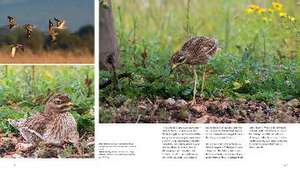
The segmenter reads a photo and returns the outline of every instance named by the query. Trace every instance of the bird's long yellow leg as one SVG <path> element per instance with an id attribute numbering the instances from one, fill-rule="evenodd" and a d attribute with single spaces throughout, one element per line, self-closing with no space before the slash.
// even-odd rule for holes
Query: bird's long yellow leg
<path id="1" fill-rule="evenodd" d="M 201 96 L 203 96 L 204 89 L 205 81 L 206 65 L 204 65 L 204 67 L 202 79 L 201 92 Z"/>
<path id="2" fill-rule="evenodd" d="M 196 99 L 197 87 L 197 83 L 198 79 L 197 72 L 194 66 L 193 65 L 194 77 L 194 84 L 193 95 L 193 99 L 191 103 L 191 105 L 195 105 L 196 103 Z"/>

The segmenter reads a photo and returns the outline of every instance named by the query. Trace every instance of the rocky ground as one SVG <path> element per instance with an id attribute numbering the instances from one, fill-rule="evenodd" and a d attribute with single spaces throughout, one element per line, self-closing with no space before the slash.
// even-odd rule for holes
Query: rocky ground
<path id="1" fill-rule="evenodd" d="M 62 147 L 58 147 L 46 145 L 42 143 L 35 146 L 31 144 L 25 143 L 23 139 L 17 134 L 12 133 L 10 134 L 5 134 L 0 131 L 0 157 L 5 158 L 94 158 L 94 137 L 85 137 L 81 139 L 81 149 L 85 152 L 81 155 L 78 154 L 74 146 L 70 144 L 63 145 Z"/>
<path id="2" fill-rule="evenodd" d="M 189 102 L 181 99 L 171 99 L 173 98 L 165 99 L 158 98 L 152 101 L 149 99 L 142 99 L 138 101 L 134 101 L 129 99 L 124 99 L 120 102 L 114 104 L 107 101 L 102 101 L 100 104 L 100 122 L 105 122 L 120 123 L 296 123 L 300 122 L 300 103 L 298 99 L 294 99 L 287 101 L 275 101 L 270 104 L 261 101 L 247 100 L 246 99 L 232 100 L 225 98 L 204 99 L 200 98 L 197 99 L 197 104 L 192 106 Z"/>

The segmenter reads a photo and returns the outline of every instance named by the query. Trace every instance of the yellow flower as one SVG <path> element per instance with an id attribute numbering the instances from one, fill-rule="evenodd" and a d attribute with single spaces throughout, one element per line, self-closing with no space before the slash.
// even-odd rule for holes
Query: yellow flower
<path id="1" fill-rule="evenodd" d="M 280 11 L 279 16 L 284 18 L 288 16 L 286 12 L 281 12 Z"/>
<path id="2" fill-rule="evenodd" d="M 268 18 L 266 17 L 261 18 L 263 19 L 263 21 L 267 22 L 268 20 Z"/>
<path id="3" fill-rule="evenodd" d="M 291 22 L 295 22 L 296 20 L 296 18 L 292 16 L 288 16 L 288 18 Z"/>
<path id="4" fill-rule="evenodd" d="M 250 8 L 249 8 L 244 11 L 249 14 L 250 14 L 254 12 L 254 10 Z"/>
<path id="5" fill-rule="evenodd" d="M 236 81 L 237 82 L 233 82 L 233 89 L 236 90 L 240 89 L 243 85 L 240 83 Z"/>
<path id="6" fill-rule="evenodd" d="M 251 9 L 255 11 L 261 8 L 260 7 L 260 6 L 253 4 L 249 6 L 249 9 Z"/>
<path id="7" fill-rule="evenodd" d="M 259 10 L 260 8 L 258 5 L 253 4 L 249 5 L 249 7 L 244 11 L 249 14 L 254 13 L 254 12 Z"/>
<path id="8" fill-rule="evenodd" d="M 270 8 L 268 10 L 269 13 L 273 14 L 274 10 Z"/>
<path id="9" fill-rule="evenodd" d="M 281 3 L 277 2 L 273 2 L 272 4 L 272 8 L 273 6 L 274 10 L 281 11 L 283 10 L 283 5 Z"/>
<path id="10" fill-rule="evenodd" d="M 265 22 L 271 22 L 273 20 L 270 18 L 265 16 L 266 17 L 264 17 L 261 19 Z"/>
<path id="11" fill-rule="evenodd" d="M 259 8 L 258 11 L 259 14 L 262 14 L 266 12 L 266 9 L 264 8 Z"/>

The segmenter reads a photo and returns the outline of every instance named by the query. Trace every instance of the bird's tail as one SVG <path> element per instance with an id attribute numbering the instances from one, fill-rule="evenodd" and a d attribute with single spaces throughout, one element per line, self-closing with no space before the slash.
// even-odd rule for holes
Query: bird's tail
<path id="1" fill-rule="evenodd" d="M 10 119 L 8 121 L 10 125 L 11 125 L 16 128 L 18 128 L 22 125 L 23 121 L 18 120 L 14 120 Z"/>

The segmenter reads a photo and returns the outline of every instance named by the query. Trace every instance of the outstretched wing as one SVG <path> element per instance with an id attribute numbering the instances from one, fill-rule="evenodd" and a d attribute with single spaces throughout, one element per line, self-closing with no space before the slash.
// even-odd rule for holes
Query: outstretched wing
<path id="1" fill-rule="evenodd" d="M 63 21 L 56 26 L 58 27 L 53 27 L 53 28 L 58 30 L 62 30 L 66 29 L 65 25 L 66 23 L 67 22 Z"/>
<path id="2" fill-rule="evenodd" d="M 55 22 L 56 20 L 56 25 L 55 29 L 63 30 L 67 27 L 65 27 L 66 21 L 65 20 L 61 20 L 55 17 L 54 18 Z"/>
<path id="3" fill-rule="evenodd" d="M 15 27 L 16 26 L 16 22 L 14 17 L 10 16 L 7 16 L 8 20 L 8 28 L 11 29 Z"/>
<path id="4" fill-rule="evenodd" d="M 25 47 L 23 46 L 21 46 L 20 49 L 24 52 L 25 51 Z"/>
<path id="5" fill-rule="evenodd" d="M 48 30 L 51 30 L 52 29 L 54 25 L 52 21 L 50 20 L 52 19 L 49 19 L 48 26 Z"/>
<path id="6" fill-rule="evenodd" d="M 25 46 L 22 44 L 17 44 L 17 49 L 21 49 L 24 53 L 25 49 Z"/>
<path id="7" fill-rule="evenodd" d="M 14 46 L 11 48 L 11 58 L 14 58 L 16 53 L 17 48 Z"/>
<path id="8" fill-rule="evenodd" d="M 11 16 L 10 16 L 6 17 L 10 20 L 8 21 L 11 21 L 15 18 Z"/>
<path id="9" fill-rule="evenodd" d="M 58 18 L 54 17 L 54 19 L 56 22 L 60 22 L 60 20 Z"/>

